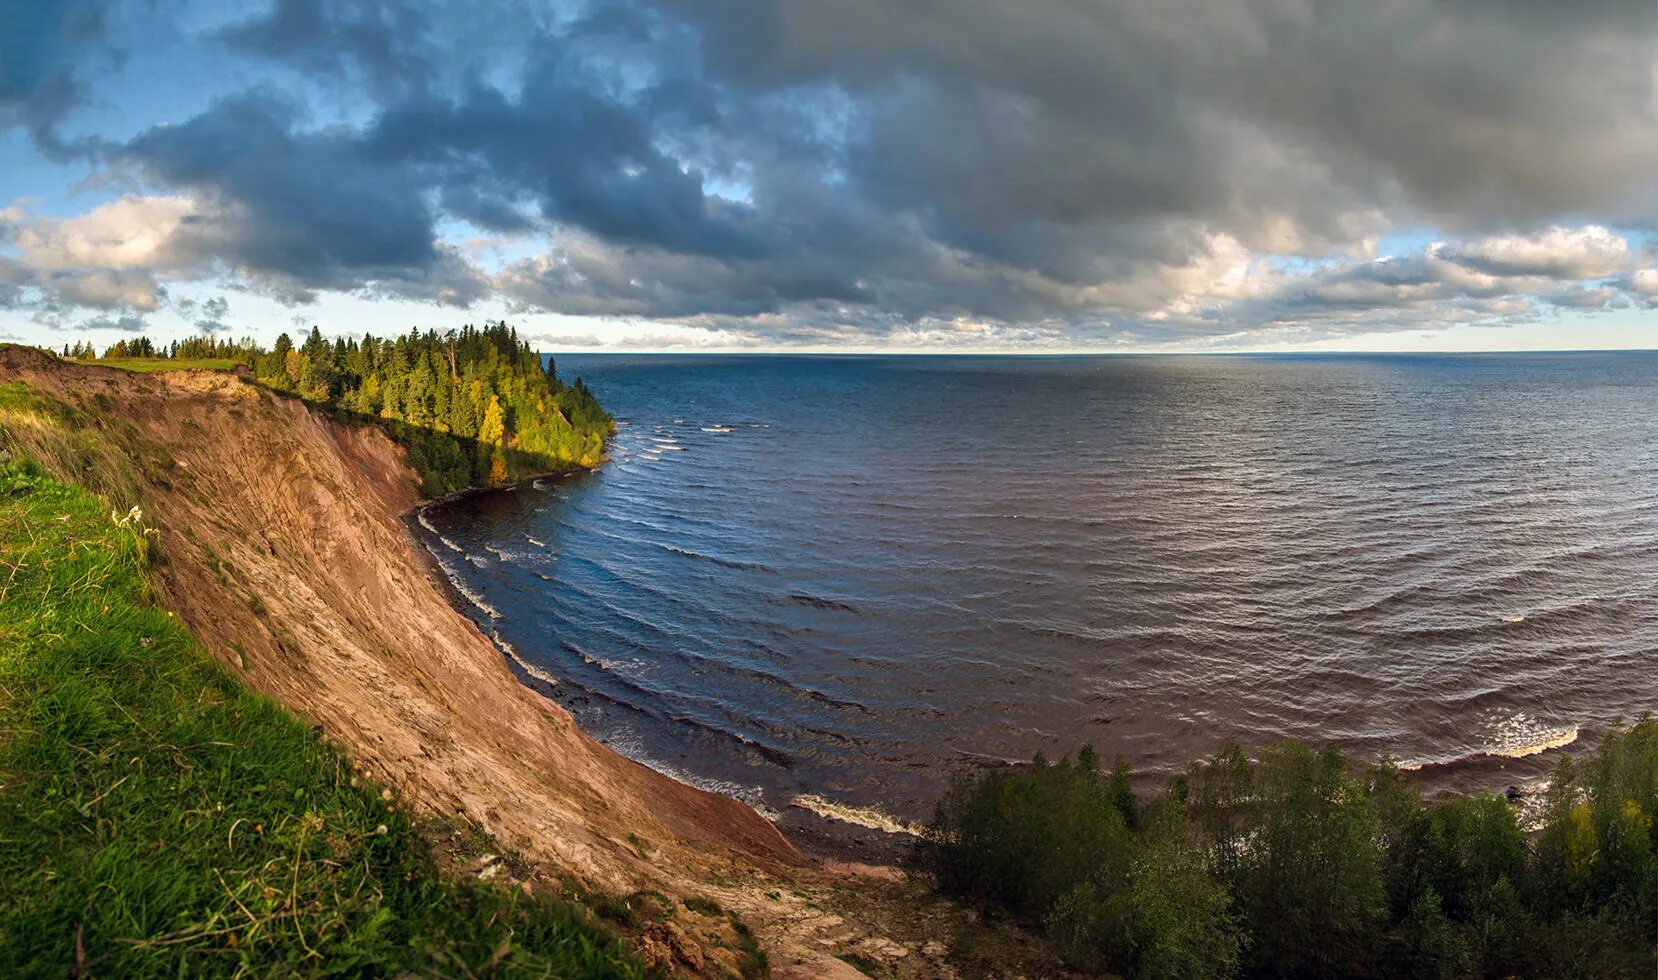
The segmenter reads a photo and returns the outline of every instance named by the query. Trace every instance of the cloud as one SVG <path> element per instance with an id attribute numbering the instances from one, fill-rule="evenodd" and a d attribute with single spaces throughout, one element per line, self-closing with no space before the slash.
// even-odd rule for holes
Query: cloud
<path id="1" fill-rule="evenodd" d="M 749 343 L 1121 344 L 1508 321 L 1657 297 L 1630 246 L 1658 216 L 1649 3 L 1617 0 L 1570 11 L 1538 0 L 1502 5 L 1424 0 L 1320 6 L 1282 0 L 1047 0 L 955 2 L 946 17 L 920 0 L 594 0 L 573 8 L 386 0 L 281 0 L 232 21 L 180 17 L 177 56 L 215 59 L 218 88 L 175 118 L 147 118 L 136 132 L 86 136 L 79 158 L 139 191 L 72 217 L 12 222 L 20 267 L 4 274 L 5 301 L 147 311 L 168 282 L 199 279 L 301 305 L 331 291 L 465 307 L 490 298 L 527 310 L 665 321 Z M 60 124 L 119 73 L 88 71 L 96 56 L 66 39 L 119 37 L 122 18 L 166 16 L 141 5 L 25 19 L 42 43 L 0 101 L 51 152 L 69 153 Z M 1375 254 L 1390 232 L 1427 228 L 1441 242 Z M 518 244 L 489 258 L 467 243 L 503 235 Z"/>
<path id="2" fill-rule="evenodd" d="M 84 142 L 65 140 L 58 129 L 65 116 L 91 99 L 84 76 L 93 64 L 120 63 L 124 52 L 110 42 L 106 28 L 107 4 L 93 0 L 64 0 L 41 4 L 30 0 L 0 0 L 0 99 L 0 133 L 12 128 L 26 129 L 37 147 L 52 158 L 64 159 L 84 150 Z"/>
<path id="3" fill-rule="evenodd" d="M 231 306 L 225 297 L 219 295 L 200 302 L 182 296 L 171 301 L 172 310 L 201 333 L 216 333 L 225 332 L 231 329 L 227 322 Z"/>
<path id="4" fill-rule="evenodd" d="M 1614 274 L 1622 268 L 1629 258 L 1628 240 L 1599 225 L 1590 225 L 1579 229 L 1552 227 L 1542 234 L 1530 236 L 1510 234 L 1451 245 L 1439 250 L 1440 257 L 1467 267 L 1495 275 L 1514 276 L 1545 276 L 1557 279 L 1594 279 Z"/>
<path id="5" fill-rule="evenodd" d="M 200 216 L 196 203 L 190 197 L 171 195 L 167 196 L 126 196 L 65 220 L 47 217 L 28 220 L 21 208 L 14 210 L 15 243 L 25 261 L 35 268 L 48 271 L 101 268 L 110 270 L 177 269 L 194 263 L 197 257 L 182 253 L 179 248 L 179 228 Z"/>

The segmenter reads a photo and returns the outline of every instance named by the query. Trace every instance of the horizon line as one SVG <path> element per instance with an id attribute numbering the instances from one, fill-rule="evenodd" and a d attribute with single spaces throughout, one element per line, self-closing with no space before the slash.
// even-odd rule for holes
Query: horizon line
<path id="1" fill-rule="evenodd" d="M 1378 350 L 1374 349 L 1286 350 L 1154 350 L 1106 351 L 1085 349 L 1063 350 L 903 350 L 859 349 L 843 350 L 822 348 L 750 350 L 744 349 L 628 348 L 539 349 L 540 354 L 643 356 L 826 356 L 1001 357 L 1156 357 L 1190 356 L 1211 357 L 1273 356 L 1490 356 L 1536 354 L 1658 354 L 1658 347 L 1565 347 L 1558 348 L 1462 349 L 1451 350 L 1429 349 Z"/>

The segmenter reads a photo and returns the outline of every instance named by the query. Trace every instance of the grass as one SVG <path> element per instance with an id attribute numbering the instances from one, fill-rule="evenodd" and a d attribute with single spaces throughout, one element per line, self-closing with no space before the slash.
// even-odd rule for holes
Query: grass
<path id="1" fill-rule="evenodd" d="M 228 372 L 234 370 L 239 362 L 227 359 L 145 358 L 114 358 L 112 359 L 99 359 L 92 363 L 145 374 L 182 370 L 199 370 Z"/>
<path id="2" fill-rule="evenodd" d="M 139 518 L 120 523 L 106 503 L 22 463 L 0 463 L 0 976 L 331 976 L 340 975 L 642 977 L 646 971 L 609 932 L 566 901 L 439 875 L 429 845 L 387 792 L 354 775 L 345 757 L 273 702 L 249 692 L 213 660 L 173 616 L 153 603 L 146 576 L 156 546 Z"/>

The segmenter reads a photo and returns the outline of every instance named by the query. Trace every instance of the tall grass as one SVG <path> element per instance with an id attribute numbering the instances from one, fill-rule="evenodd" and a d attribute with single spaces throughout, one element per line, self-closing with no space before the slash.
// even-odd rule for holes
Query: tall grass
<path id="1" fill-rule="evenodd" d="M 371 975 L 641 977 L 645 971 L 618 941 L 570 904 L 478 882 L 451 881 L 438 873 L 427 844 L 389 792 L 355 776 L 345 759 L 305 725 L 268 700 L 250 693 L 216 664 L 171 614 L 153 604 L 143 569 L 154 540 L 141 519 L 15 461 L 0 465 L 0 977 L 255 975 Z"/>

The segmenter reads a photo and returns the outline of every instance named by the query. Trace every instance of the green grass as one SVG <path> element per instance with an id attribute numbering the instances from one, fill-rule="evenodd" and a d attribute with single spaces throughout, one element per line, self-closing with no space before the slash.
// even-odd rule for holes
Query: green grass
<path id="1" fill-rule="evenodd" d="M 176 619 L 153 603 L 146 577 L 155 546 L 138 521 L 119 524 L 106 503 L 14 461 L 0 466 L 0 977 L 257 975 L 641 977 L 646 973 L 621 944 L 577 907 L 556 899 L 439 875 L 428 843 L 379 788 L 355 777 L 343 756 L 275 703 L 249 692 L 212 660 Z"/>
<path id="2" fill-rule="evenodd" d="M 239 362 L 228 359 L 145 358 L 114 358 L 112 359 L 100 359 L 92 363 L 145 374 L 179 370 L 233 371 Z"/>

